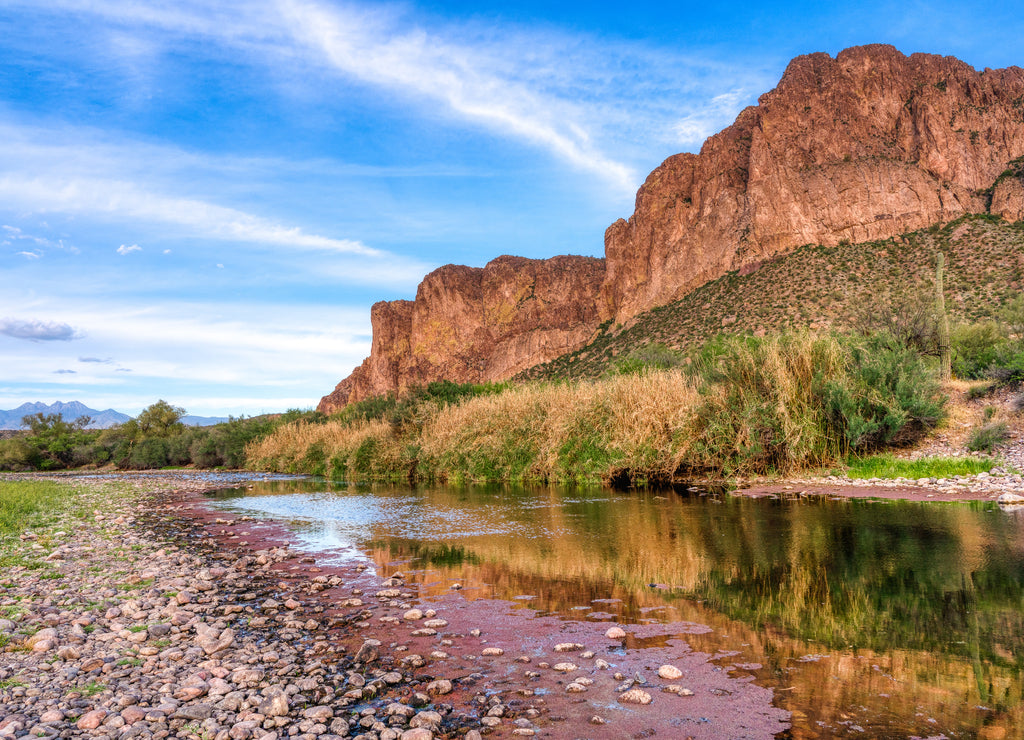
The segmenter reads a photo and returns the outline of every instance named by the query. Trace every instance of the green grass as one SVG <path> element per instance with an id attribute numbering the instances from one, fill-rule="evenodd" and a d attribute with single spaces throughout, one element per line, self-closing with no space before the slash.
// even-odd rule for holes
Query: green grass
<path id="1" fill-rule="evenodd" d="M 91 697 L 102 692 L 107 688 L 106 684 L 94 681 L 90 681 L 89 683 L 79 689 L 79 690 L 84 697 Z"/>
<path id="2" fill-rule="evenodd" d="M 847 461 L 846 475 L 852 479 L 864 479 L 879 478 L 883 479 L 906 478 L 910 479 L 929 478 L 947 478 L 959 475 L 972 475 L 988 471 L 999 463 L 995 459 L 983 457 L 927 457 L 914 460 L 899 459 L 889 452 L 865 457 L 852 458 Z"/>
<path id="3" fill-rule="evenodd" d="M 70 487 L 46 481 L 0 481 L 0 535 L 17 532 L 29 527 L 45 523 L 66 505 L 72 490 Z"/>
<path id="4" fill-rule="evenodd" d="M 21 680 L 12 678 L 0 681 L 0 690 L 4 690 L 10 688 L 28 686 L 25 682 Z"/>

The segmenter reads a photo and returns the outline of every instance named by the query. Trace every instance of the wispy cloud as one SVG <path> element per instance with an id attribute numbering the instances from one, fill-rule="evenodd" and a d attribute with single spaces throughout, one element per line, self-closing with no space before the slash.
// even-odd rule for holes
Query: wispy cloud
<path id="1" fill-rule="evenodd" d="M 19 339 L 25 339 L 31 341 L 68 341 L 80 338 L 82 334 L 67 323 L 49 322 L 34 320 L 22 320 L 7 317 L 0 319 L 0 334 Z"/>
<path id="2" fill-rule="evenodd" d="M 321 250 L 375 257 L 385 256 L 383 252 L 368 247 L 355 240 L 339 239 L 307 233 L 299 227 L 287 226 L 253 214 L 190 198 L 169 196 L 149 192 L 135 183 L 109 180 L 77 178 L 48 178 L 8 175 L 0 178 L 0 198 L 11 204 L 42 213 L 55 212 L 74 214 L 107 214 L 139 221 L 158 222 L 184 227 L 194 235 L 230 241 L 252 242 L 303 249 Z"/>
<path id="3" fill-rule="evenodd" d="M 87 363 L 108 364 L 112 362 L 112 358 L 103 358 L 83 356 L 78 358 L 78 362 L 83 363 Z"/>
<path id="4" fill-rule="evenodd" d="M 77 371 L 70 369 L 60 369 L 54 371 L 53 370 L 54 374 L 77 374 Z"/>
<path id="5" fill-rule="evenodd" d="M 135 244 L 129 246 L 122 244 L 116 250 L 117 254 L 124 256 L 129 254 L 133 252 L 137 252 L 142 251 L 142 248 Z"/>
<path id="6" fill-rule="evenodd" d="M 685 146 L 693 146 L 701 144 L 704 140 L 730 123 L 734 119 L 741 104 L 749 95 L 749 91 L 738 89 L 714 97 L 700 110 L 683 117 L 674 124 L 673 129 L 679 143 Z"/>
<path id="7" fill-rule="evenodd" d="M 36 252 L 20 251 L 15 253 L 18 256 L 22 256 L 27 259 L 34 260 L 40 259 L 42 256 L 42 252 Z"/>
<path id="8" fill-rule="evenodd" d="M 620 191 L 633 191 L 649 165 L 652 149 L 663 158 L 681 141 L 688 143 L 711 126 L 727 124 L 746 101 L 775 81 L 774 60 L 717 57 L 713 54 L 692 54 L 619 39 L 488 21 L 485 16 L 459 23 L 445 23 L 400 3 L 329 3 L 318 0 L 264 0 L 222 5 L 179 0 L 171 11 L 125 0 L 51 0 L 50 6 L 102 19 L 104 26 L 162 47 L 204 39 L 232 49 L 239 60 L 266 68 L 270 77 L 287 77 L 281 94 L 315 86 L 314 96 L 331 89 L 330 76 L 375 90 L 392 106 L 434 119 L 440 114 L 515 141 L 529 143 Z M 103 51 L 134 64 L 139 55 L 136 44 L 111 44 Z"/>
<path id="9" fill-rule="evenodd" d="M 299 0 L 281 0 L 280 6 L 298 41 L 320 52 L 338 72 L 375 85 L 435 101 L 455 115 L 546 148 L 581 169 L 594 173 L 630 190 L 637 176 L 632 168 L 606 154 L 593 143 L 580 114 L 569 101 L 553 97 L 508 74 L 507 61 L 484 52 L 484 48 L 462 44 L 420 27 L 405 29 L 393 25 L 387 15 Z"/>

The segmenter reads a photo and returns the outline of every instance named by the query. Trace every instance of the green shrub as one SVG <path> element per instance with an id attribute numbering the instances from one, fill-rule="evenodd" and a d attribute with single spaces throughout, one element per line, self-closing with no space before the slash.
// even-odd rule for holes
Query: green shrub
<path id="1" fill-rule="evenodd" d="M 957 377 L 965 379 L 978 379 L 985 378 L 990 367 L 996 362 L 1000 349 L 1007 341 L 1006 331 L 996 321 L 988 320 L 973 324 L 962 324 L 956 327 L 951 335 L 951 344 L 953 352 L 953 371 Z"/>
<path id="2" fill-rule="evenodd" d="M 618 362 L 609 370 L 609 374 L 634 374 L 653 369 L 667 369 L 681 366 L 684 355 L 671 349 L 662 343 L 650 343 L 634 351 L 626 358 Z"/>
<path id="3" fill-rule="evenodd" d="M 967 448 L 972 451 L 978 452 L 982 451 L 987 452 L 991 452 L 999 445 L 1006 441 L 1009 437 L 1009 432 L 1008 425 L 1003 421 L 991 422 L 985 424 L 973 432 L 967 444 Z"/>
<path id="4" fill-rule="evenodd" d="M 151 437 L 142 440 L 135 445 L 128 456 L 127 461 L 132 469 L 143 470 L 163 468 L 168 465 L 168 445 L 167 440 L 157 437 Z"/>

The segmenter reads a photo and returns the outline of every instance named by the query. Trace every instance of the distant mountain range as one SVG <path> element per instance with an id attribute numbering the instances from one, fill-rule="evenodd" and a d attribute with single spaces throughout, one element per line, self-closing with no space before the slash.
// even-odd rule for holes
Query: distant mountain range
<path id="1" fill-rule="evenodd" d="M 110 409 L 101 411 L 89 408 L 79 401 L 65 402 L 58 402 L 48 405 L 41 402 L 25 403 L 13 410 L 0 410 L 0 429 L 10 430 L 23 429 L 22 420 L 24 416 L 38 414 L 58 414 L 66 421 L 73 421 L 83 416 L 89 416 L 91 420 L 86 428 L 95 429 L 108 428 L 125 422 L 131 419 L 129 415 Z M 185 424 L 191 426 L 207 426 L 227 421 L 228 417 L 207 417 L 187 415 L 180 420 Z"/>

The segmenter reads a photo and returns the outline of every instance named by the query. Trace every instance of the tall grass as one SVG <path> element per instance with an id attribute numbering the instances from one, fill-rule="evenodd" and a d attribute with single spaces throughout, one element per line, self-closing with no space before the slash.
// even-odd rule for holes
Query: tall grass
<path id="1" fill-rule="evenodd" d="M 459 481 L 593 481 L 646 483 L 666 482 L 680 475 L 711 477 L 772 473 L 831 463 L 854 451 L 866 451 L 913 438 L 939 419 L 941 412 L 937 383 L 919 356 L 884 336 L 862 339 L 802 334 L 765 338 L 718 339 L 697 353 L 686 367 L 606 377 L 595 381 L 527 384 L 454 402 L 425 401 L 410 409 L 401 422 L 345 417 L 319 425 L 297 423 L 283 427 L 247 449 L 249 464 L 256 468 L 312 473 L 353 480 L 420 479 Z"/>

